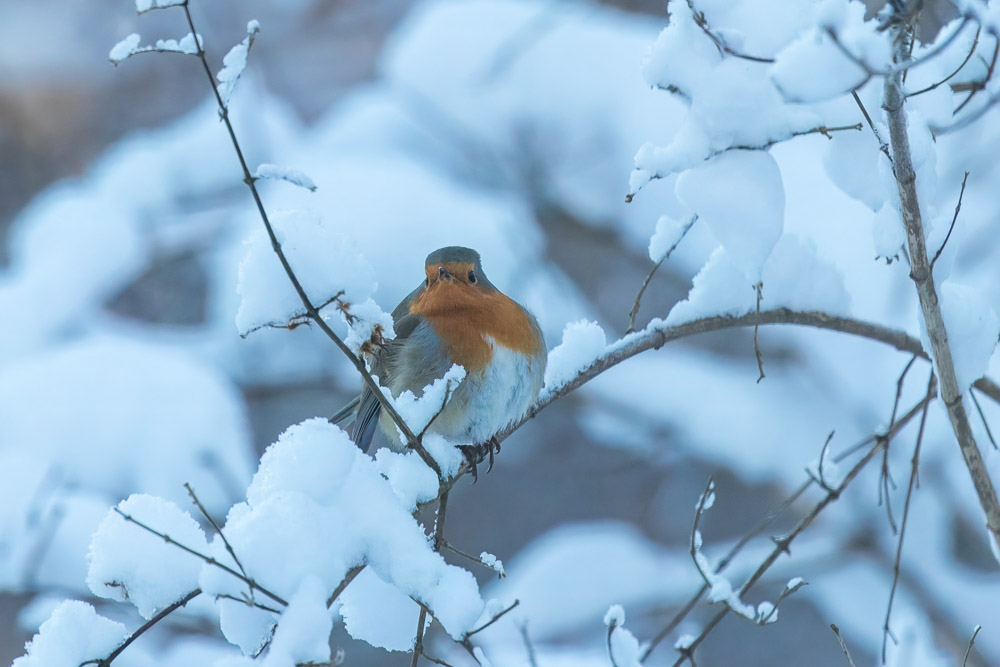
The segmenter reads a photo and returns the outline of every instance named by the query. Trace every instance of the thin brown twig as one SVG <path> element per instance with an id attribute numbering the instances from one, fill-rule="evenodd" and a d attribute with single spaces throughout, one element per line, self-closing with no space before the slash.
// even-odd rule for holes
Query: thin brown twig
<path id="1" fill-rule="evenodd" d="M 184 487 L 194 503 L 204 517 L 209 523 L 222 540 L 226 549 L 229 553 L 245 578 L 250 579 L 250 578 L 230 543 L 215 520 L 213 519 L 199 499 L 190 484 L 185 481 Z M 249 587 L 250 599 L 253 600 L 253 586 Z"/>
<path id="2" fill-rule="evenodd" d="M 982 625 L 976 625 L 974 629 L 973 633 L 971 637 L 963 660 L 962 667 L 966 667 L 968 660 L 970 654 L 972 650 L 977 636 L 982 629 Z"/>
<path id="3" fill-rule="evenodd" d="M 501 618 L 519 605 L 520 601 L 516 599 L 513 603 L 498 613 L 492 618 L 479 627 L 468 632 L 463 636 L 466 640 L 472 636 L 484 630 L 494 624 Z"/>
<path id="4" fill-rule="evenodd" d="M 762 355 L 758 340 L 758 336 L 760 321 L 760 307 L 762 299 L 762 290 L 763 284 L 761 280 L 755 285 L 756 297 L 756 317 L 754 325 L 753 341 L 756 360 L 759 372 L 759 376 L 756 382 L 760 383 L 765 377 L 762 360 Z"/>
<path id="5" fill-rule="evenodd" d="M 995 43 L 994 51 L 986 72 L 982 81 L 975 81 L 970 83 L 969 94 L 956 108 L 953 113 L 953 116 L 961 112 L 981 90 L 985 90 L 987 84 L 992 78 L 997 61 L 1000 54 L 1000 35 L 994 35 Z M 956 86 L 952 88 L 956 93 L 965 90 Z"/>
<path id="6" fill-rule="evenodd" d="M 995 451 L 999 449 L 983 410 L 975 394 L 975 388 L 971 387 L 969 391 L 970 398 L 972 399 L 973 403 L 977 410 L 988 438 Z"/>
<path id="7" fill-rule="evenodd" d="M 687 4 L 690 10 L 695 23 L 708 37 L 716 47 L 721 56 L 727 54 L 737 58 L 749 61 L 768 64 L 775 62 L 773 58 L 760 57 L 739 52 L 729 47 L 723 38 L 713 32 L 709 25 L 704 13 L 696 8 L 694 4 L 694 0 L 687 0 Z"/>
<path id="8" fill-rule="evenodd" d="M 856 667 L 856 666 L 851 656 L 845 641 L 841 635 L 840 630 L 837 625 L 831 624 L 830 626 L 837 638 L 842 650 L 847 658 L 850 667 Z"/>
<path id="9" fill-rule="evenodd" d="M 676 249 L 698 219 L 698 215 L 694 213 L 684 225 L 680 235 L 667 251 L 653 266 L 647 274 L 638 291 L 628 314 L 629 322 L 626 334 L 631 333 L 635 331 L 635 321 L 638 314 L 643 296 L 654 275 L 663 263 L 668 260 L 672 253 Z"/>
<path id="10" fill-rule="evenodd" d="M 527 622 L 524 622 L 518 626 L 526 652 L 528 661 L 530 667 L 539 667 L 533 646 L 528 633 Z"/>
<path id="11" fill-rule="evenodd" d="M 198 558 L 208 564 L 219 568 L 245 583 L 283 606 L 287 606 L 287 602 L 277 595 L 264 588 L 254 580 L 237 571 L 214 558 L 204 554 L 186 545 L 175 540 L 168 535 L 148 525 L 129 514 L 124 512 L 116 506 L 113 510 L 129 522 L 134 524 L 165 541 Z"/>
<path id="12" fill-rule="evenodd" d="M 365 565 L 358 565 L 349 570 L 343 579 L 334 590 L 329 597 L 327 601 L 327 607 L 330 607 L 343 592 L 347 587 L 361 572 L 365 567 Z"/>
<path id="13" fill-rule="evenodd" d="M 202 593 L 201 589 L 195 589 L 159 612 L 134 631 L 105 658 L 88 660 L 81 663 L 79 667 L 92 664 L 98 667 L 110 667 L 111 663 L 133 642 L 165 618 L 178 609 L 185 606 L 189 602 Z"/>
<path id="14" fill-rule="evenodd" d="M 866 108 L 855 90 L 851 91 L 854 100 L 861 111 L 869 127 L 878 141 L 880 149 L 889 160 L 891 164 L 893 160 L 888 143 L 882 137 L 878 130 L 875 126 Z"/>
<path id="15" fill-rule="evenodd" d="M 918 474 L 919 458 L 925 430 L 929 403 L 924 406 L 919 425 L 916 443 L 911 461 L 911 472 L 904 502 L 904 509 L 900 527 L 896 553 L 893 569 L 894 574 L 883 627 L 883 633 L 881 657 L 883 665 L 886 661 L 887 641 L 891 637 L 895 643 L 899 643 L 890 628 L 890 619 L 895 595 L 899 581 L 902 550 L 909 513 L 910 505 Z M 933 390 L 935 379 L 933 371 L 928 380 L 928 394 Z"/>
<path id="16" fill-rule="evenodd" d="M 962 203 L 968 177 L 970 172 L 965 170 L 960 192 L 952 220 L 945 238 L 930 263 L 930 269 L 932 272 L 936 262 L 941 255 L 947 244 L 955 227 Z"/>
<path id="17" fill-rule="evenodd" d="M 446 489 L 440 496 L 439 501 L 437 519 L 434 530 L 434 535 L 433 546 L 434 550 L 440 552 L 444 539 L 443 533 L 445 524 L 449 493 Z M 427 619 L 428 611 L 425 605 L 421 604 L 416 633 L 416 637 L 411 660 L 411 667 L 417 667 L 420 658 L 423 653 L 424 630 Z"/>
<path id="18" fill-rule="evenodd" d="M 908 99 L 934 90 L 948 81 L 958 74 L 965 66 L 970 61 L 978 46 L 980 34 L 983 27 L 980 25 L 977 29 L 972 46 L 964 59 L 956 69 L 944 78 L 922 89 L 904 95 Z"/>

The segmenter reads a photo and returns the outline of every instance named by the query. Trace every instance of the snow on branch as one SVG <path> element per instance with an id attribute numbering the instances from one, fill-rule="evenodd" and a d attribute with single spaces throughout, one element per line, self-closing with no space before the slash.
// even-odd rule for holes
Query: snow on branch
<path id="1" fill-rule="evenodd" d="M 200 55 L 204 43 L 201 35 L 188 34 L 179 40 L 174 39 L 158 40 L 152 45 L 140 46 L 141 36 L 136 33 L 132 33 L 114 46 L 109 53 L 109 61 L 116 66 L 127 59 L 137 54 L 154 52 L 159 53 L 174 53 L 186 55 Z"/>
<path id="2" fill-rule="evenodd" d="M 275 165 L 268 163 L 263 163 L 254 171 L 253 178 L 260 179 L 283 180 L 292 184 L 314 192 L 318 189 L 313 180 L 303 172 L 297 169 Z"/>
<path id="3" fill-rule="evenodd" d="M 140 15 L 150 11 L 172 7 L 186 5 L 189 0 L 135 0 L 136 11 Z"/>
<path id="4" fill-rule="evenodd" d="M 604 623 L 608 628 L 606 640 L 609 660 L 613 667 L 641 667 L 641 661 L 640 656 L 643 650 L 633 633 L 624 627 L 625 619 L 625 610 L 619 603 L 610 606 L 604 617 Z"/>
<path id="5" fill-rule="evenodd" d="M 790 580 L 776 602 L 763 601 L 756 607 L 742 601 L 740 591 L 735 590 L 731 582 L 715 568 L 711 566 L 707 558 L 702 551 L 703 541 L 699 526 L 702 515 L 715 504 L 715 487 L 714 480 L 710 478 L 697 506 L 691 536 L 690 553 L 696 568 L 708 587 L 708 599 L 710 603 L 723 602 L 729 610 L 746 619 L 759 625 L 765 625 L 777 621 L 777 607 L 783 599 L 805 584 L 801 577 Z"/>
<path id="6" fill-rule="evenodd" d="M 249 52 L 260 29 L 259 21 L 251 20 L 246 27 L 247 35 L 240 43 L 232 47 L 223 59 L 223 67 L 217 75 L 219 82 L 217 89 L 223 106 L 228 107 L 231 96 L 235 89 L 236 84 L 246 66 Z M 308 188 L 314 190 L 315 186 Z"/>

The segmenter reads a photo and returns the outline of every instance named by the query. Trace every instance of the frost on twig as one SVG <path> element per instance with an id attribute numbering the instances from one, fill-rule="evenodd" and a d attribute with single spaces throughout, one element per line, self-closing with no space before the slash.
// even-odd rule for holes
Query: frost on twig
<path id="1" fill-rule="evenodd" d="M 708 595 L 709 603 L 723 602 L 732 612 L 758 625 L 765 625 L 778 621 L 778 607 L 783 599 L 805 585 L 805 581 L 798 577 L 791 579 L 786 585 L 776 602 L 762 601 L 755 607 L 751 604 L 743 602 L 738 591 L 726 577 L 713 568 L 702 551 L 703 539 L 698 528 L 702 514 L 713 506 L 715 501 L 715 488 L 714 481 L 711 477 L 698 503 L 692 532 L 690 552 L 695 565 L 709 590 Z"/>
<path id="2" fill-rule="evenodd" d="M 624 628 L 625 614 L 623 607 L 618 604 L 613 604 L 607 611 L 604 618 L 604 623 L 608 627 L 607 640 L 607 645 L 609 660 L 614 667 L 641 667 L 640 657 L 643 648 L 633 634 L 628 630 Z"/>
<path id="3" fill-rule="evenodd" d="M 259 21 L 251 20 L 247 25 L 247 36 L 238 44 L 232 47 L 223 60 L 223 67 L 219 72 L 217 76 L 219 83 L 217 87 L 223 106 L 228 107 L 230 99 L 236 84 L 246 66 L 248 53 L 260 29 Z M 314 185 L 309 189 L 315 189 Z"/>
<path id="4" fill-rule="evenodd" d="M 188 0 L 135 0 L 135 4 L 137 12 L 140 15 L 153 10 L 185 5 Z"/>
<path id="5" fill-rule="evenodd" d="M 196 38 L 193 33 L 189 33 L 179 40 L 174 39 L 158 40 L 152 45 L 140 46 L 141 36 L 136 33 L 132 33 L 114 46 L 109 53 L 109 61 L 116 66 L 125 60 L 137 54 L 153 52 L 160 53 L 176 53 L 186 55 L 197 55 L 201 52 L 204 42 L 200 34 Z"/>
<path id="6" fill-rule="evenodd" d="M 283 180 L 292 184 L 312 191 L 316 191 L 317 187 L 312 179 L 302 171 L 292 168 L 280 166 L 268 163 L 265 163 L 258 166 L 253 175 L 253 179 Z"/>

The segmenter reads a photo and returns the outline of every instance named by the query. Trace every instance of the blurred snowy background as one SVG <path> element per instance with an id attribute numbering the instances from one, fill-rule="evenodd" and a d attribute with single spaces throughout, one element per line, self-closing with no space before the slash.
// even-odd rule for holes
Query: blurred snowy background
<path id="1" fill-rule="evenodd" d="M 132 628 L 140 619 L 93 597 L 85 582 L 90 535 L 111 506 L 135 491 L 156 494 L 189 508 L 182 484 L 189 481 L 217 518 L 242 496 L 262 450 L 290 425 L 337 410 L 359 387 L 357 375 L 324 336 L 309 327 L 239 336 L 235 325 L 237 269 L 245 241 L 259 224 L 198 64 L 193 58 L 151 54 L 111 67 L 107 50 L 131 31 L 152 39 L 186 34 L 181 12 L 155 12 L 139 20 L 127 0 L 12 0 L 0 4 L 0 575 L 0 662 L 13 660 L 62 598 L 85 599 Z M 666 22 L 664 1 L 302 0 L 277 4 L 246 0 L 193 4 L 213 63 L 242 38 L 248 19 L 263 26 L 231 108 L 249 163 L 272 162 L 302 168 L 320 187 L 314 194 L 278 183 L 261 186 L 268 209 L 310 208 L 352 237 L 378 274 L 378 302 L 388 310 L 420 281 L 424 255 L 442 245 L 478 248 L 492 281 L 536 313 L 553 348 L 567 323 L 584 318 L 599 321 L 610 338 L 624 334 L 634 294 L 650 266 L 647 246 L 661 214 L 683 216 L 672 177 L 654 182 L 625 204 L 634 154 L 643 143 L 668 144 L 685 112 L 680 102 L 644 82 L 640 64 Z M 528 664 L 517 628 L 525 623 L 541 666 L 605 664 L 603 615 L 612 602 L 626 606 L 630 631 L 650 639 L 701 585 L 687 552 L 694 509 L 710 473 L 716 478 L 718 500 L 701 525 L 709 554 L 720 555 L 802 481 L 832 429 L 837 452 L 888 423 L 899 374 L 911 356 L 868 341 L 816 330 L 767 327 L 760 334 L 767 378 L 758 385 L 751 330 L 689 338 L 627 361 L 551 407 L 506 442 L 493 473 L 457 487 L 450 501 L 448 540 L 469 552 L 489 551 L 505 561 L 507 579 L 473 568 L 487 596 L 522 602 L 508 619 L 480 637 L 498 665 Z M 879 491 L 878 465 L 873 465 L 793 547 L 748 599 L 773 599 L 791 576 L 803 576 L 810 584 L 783 603 L 778 623 L 761 628 L 729 616 L 699 650 L 699 665 L 846 665 L 830 624 L 838 624 L 859 666 L 877 662 L 896 544 Z M 941 406 L 931 408 L 892 625 L 903 645 L 889 650 L 894 665 L 960 665 L 975 623 L 984 625 L 968 664 L 1000 664 L 1000 581 L 973 490 Z M 870 207 L 835 188 L 826 174 L 840 147 L 872 138 L 866 133 L 802 137 L 772 149 L 785 183 L 785 229 L 797 234 L 843 277 L 852 315 L 918 334 L 917 301 L 903 263 L 878 260 Z M 999 115 L 995 110 L 970 129 L 948 135 L 936 145 L 940 211 L 952 210 L 965 169 L 971 171 L 960 220 L 943 263 L 1000 311 Z M 233 651 L 194 605 L 123 653 L 116 666 L 206 664 Z M 696 225 L 646 292 L 637 324 L 668 314 L 717 245 L 705 225 Z M 353 665 L 408 665 L 409 656 L 385 653 L 351 639 L 340 624 L 332 637 Z M 890 453 L 895 518 L 901 511 L 916 428 L 906 428 Z M 717 610 L 702 603 L 648 664 L 673 664 L 673 640 L 698 630 Z M 902 394 L 905 407 L 923 395 L 929 366 L 917 361 Z M 948 2 L 929 2 L 921 29 L 928 36 L 950 15 Z M 771 543 L 762 537 L 733 568 L 736 580 L 750 571 Z M 784 20 L 785 3 L 760 3 L 759 23 Z M 995 479 L 1000 463 L 977 419 L 977 435 Z M 771 531 L 787 529 L 819 496 L 809 496 Z M 844 103 L 836 111 L 848 124 L 861 121 L 856 106 Z M 983 399 L 987 418 L 1000 430 L 1000 408 Z M 879 108 L 879 85 L 866 87 L 868 109 Z M 435 635 L 434 653 L 446 653 L 448 640 Z M 989 375 L 1000 377 L 1000 359 L 994 353 Z"/>

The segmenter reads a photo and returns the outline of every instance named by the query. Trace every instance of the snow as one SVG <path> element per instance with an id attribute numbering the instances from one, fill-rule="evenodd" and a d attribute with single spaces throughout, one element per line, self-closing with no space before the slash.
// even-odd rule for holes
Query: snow
<path id="1" fill-rule="evenodd" d="M 683 221 L 675 220 L 667 216 L 661 216 L 657 222 L 654 233 L 650 240 L 648 250 L 650 259 L 655 263 L 665 259 L 680 242 L 697 219 L 692 216 Z"/>
<path id="2" fill-rule="evenodd" d="M 116 65 L 125 60 L 135 53 L 139 47 L 141 39 L 140 35 L 136 33 L 132 33 L 117 43 L 110 51 L 108 57 L 111 62 Z"/>
<path id="3" fill-rule="evenodd" d="M 906 243 L 906 235 L 899 209 L 889 204 L 884 204 L 875 215 L 872 227 L 874 248 L 876 257 L 891 260 L 898 259 Z"/>
<path id="4" fill-rule="evenodd" d="M 761 281 L 764 266 L 775 244 L 782 235 L 784 219 L 784 192 L 780 171 L 773 157 L 762 151 L 731 151 L 715 157 L 699 167 L 684 172 L 677 179 L 676 192 L 679 199 L 706 224 L 732 260 L 744 273 L 751 285 Z"/>
<path id="5" fill-rule="evenodd" d="M 389 651 L 409 651 L 413 646 L 420 608 L 407 596 L 394 586 L 385 582 L 368 568 L 360 573 L 339 598 L 341 602 L 340 612 L 347 632 L 353 637 Z"/>
<path id="6" fill-rule="evenodd" d="M 506 572 L 503 565 L 503 562 L 494 555 L 484 551 L 479 556 L 480 561 L 486 566 L 498 573 L 498 577 L 502 578 L 506 576 Z"/>
<path id="7" fill-rule="evenodd" d="M 126 519 L 112 509 L 93 535 L 89 556 L 87 583 L 94 595 L 108 599 L 132 602 L 142 617 L 147 619 L 198 587 L 198 578 L 203 564 L 200 559 Z M 117 506 L 120 511 L 190 549 L 202 554 L 208 552 L 208 543 L 199 525 L 185 512 L 172 503 L 149 495 L 134 494 Z"/>
<path id="8" fill-rule="evenodd" d="M 807 241 L 787 233 L 781 237 L 764 267 L 762 275 L 763 295 L 761 310 L 780 308 L 808 311 L 820 311 L 832 314 L 848 314 L 850 307 L 850 298 L 843 284 L 843 278 L 836 267 L 817 256 L 817 250 Z M 702 269 L 694 278 L 688 297 L 674 306 L 665 321 L 652 321 L 647 329 L 663 325 L 674 326 L 700 318 L 721 315 L 737 316 L 756 311 L 756 295 L 746 278 L 746 274 L 731 259 L 726 249 L 719 247 L 711 256 Z"/>
<path id="9" fill-rule="evenodd" d="M 273 164 L 265 163 L 258 166 L 252 176 L 256 179 L 273 179 L 282 180 L 304 188 L 310 191 L 315 191 L 317 187 L 312 179 L 307 176 L 304 172 L 293 168 L 279 166 Z"/>
<path id="10" fill-rule="evenodd" d="M 162 9 L 186 4 L 187 0 L 135 0 L 136 10 L 138 14 L 140 14 L 157 9 Z"/>
<path id="11" fill-rule="evenodd" d="M 297 592 L 289 599 L 289 603 L 281 615 L 266 655 L 263 659 L 254 663 L 269 667 L 287 667 L 291 665 L 316 663 L 320 664 L 329 662 L 331 655 L 329 639 L 332 629 L 333 617 L 326 605 L 326 594 L 322 581 L 313 575 L 303 579 Z"/>
<path id="12" fill-rule="evenodd" d="M 352 327 L 364 327 L 367 332 L 374 326 L 380 326 L 384 337 L 392 338 L 391 317 L 367 302 L 376 288 L 374 270 L 350 240 L 313 212 L 288 211 L 271 216 L 274 233 L 292 269 L 314 306 L 320 306 L 336 298 L 339 303 L 363 306 L 361 310 L 351 312 L 360 322 Z M 262 224 L 249 238 L 244 258 L 240 265 L 237 291 L 242 297 L 236 316 L 236 323 L 240 334 L 245 336 L 260 328 L 268 326 L 285 326 L 291 321 L 304 315 L 305 309 L 273 249 L 267 233 Z M 354 338 L 352 348 L 358 353 L 361 342 Z"/>
<path id="13" fill-rule="evenodd" d="M 406 423 L 415 434 L 421 433 L 431 425 L 433 419 L 441 412 L 454 391 L 466 376 L 465 368 L 455 364 L 442 376 L 423 388 L 420 396 L 416 396 L 412 391 L 406 390 L 393 399 L 387 388 L 382 390 Z M 404 442 L 400 433 L 400 441 Z"/>
<path id="14" fill-rule="evenodd" d="M 600 325 L 592 321 L 582 320 L 567 324 L 564 329 L 561 343 L 549 351 L 545 373 L 544 386 L 541 398 L 557 391 L 563 386 L 571 381 L 605 351 L 607 345 L 606 336 Z"/>
<path id="15" fill-rule="evenodd" d="M 826 174 L 842 191 L 865 204 L 874 211 L 880 211 L 891 193 L 893 201 L 898 201 L 898 194 L 889 190 L 882 174 L 891 170 L 888 160 L 880 150 L 878 140 L 869 130 L 865 129 L 860 132 L 850 131 L 834 133 L 823 149 L 823 162 Z M 888 129 L 881 123 L 876 124 L 882 137 L 888 137 Z"/>
<path id="16" fill-rule="evenodd" d="M 625 623 L 625 615 L 624 608 L 619 604 L 614 604 L 609 607 L 604 617 L 603 621 L 606 626 L 613 627 L 620 626 Z"/>
<path id="17" fill-rule="evenodd" d="M 61 603 L 53 612 L 50 618 L 44 622 L 38 632 L 26 645 L 26 655 L 14 660 L 11 667 L 78 667 L 82 662 L 107 657 L 126 637 L 126 630 L 124 625 L 98 615 L 92 606 L 81 601 L 69 600 Z"/>
<path id="18" fill-rule="evenodd" d="M 247 501 L 231 508 L 223 529 L 249 575 L 267 589 L 288 600 L 307 576 L 319 577 L 328 596 L 354 565 L 367 564 L 381 579 L 397 588 L 403 595 L 421 600 L 454 638 L 469 630 L 484 606 L 471 573 L 446 563 L 434 552 L 408 509 L 400 505 L 388 482 L 378 472 L 373 461 L 359 450 L 342 430 L 317 417 L 289 428 L 265 453 L 247 492 Z M 207 566 L 201 571 L 200 586 L 209 594 L 239 595 L 245 586 L 221 570 Z M 221 562 L 232 563 L 219 539 L 211 544 L 211 554 Z M 245 636 L 241 645 L 255 644 Z"/>
<path id="19" fill-rule="evenodd" d="M 625 628 L 620 626 L 616 626 L 611 631 L 609 643 L 609 653 L 615 667 L 641 667 L 639 642 L 633 634 Z"/>
<path id="20" fill-rule="evenodd" d="M 979 290 L 952 280 L 948 280 L 939 284 L 939 301 L 960 391 L 964 391 L 985 373 L 1000 336 L 1000 318 Z M 922 340 L 924 349 L 931 350 L 930 341 L 922 326 Z"/>
<path id="21" fill-rule="evenodd" d="M 401 505 L 412 512 L 420 504 L 435 499 L 439 492 L 439 482 L 436 474 L 414 451 L 396 452 L 386 448 L 380 448 L 375 454 L 376 469 L 387 479 Z"/>
<path id="22" fill-rule="evenodd" d="M 245 69 L 249 51 L 253 44 L 255 38 L 261 29 L 258 21 L 252 19 L 247 25 L 246 31 L 247 35 L 240 43 L 232 47 L 223 59 L 223 67 L 217 75 L 219 82 L 217 89 L 224 107 L 228 107 L 237 82 Z"/>

